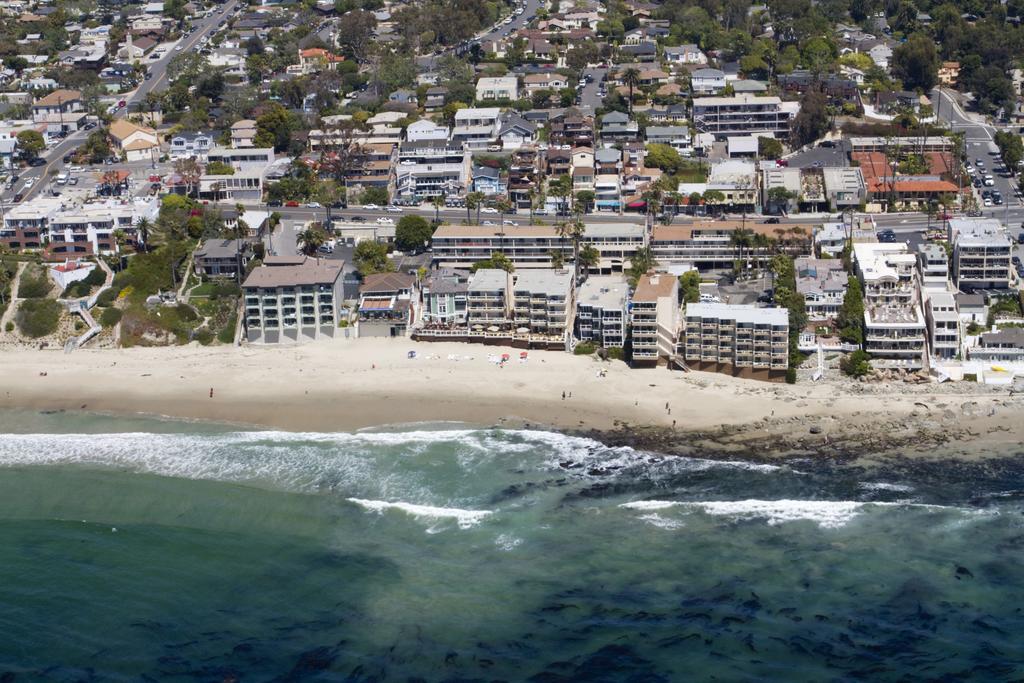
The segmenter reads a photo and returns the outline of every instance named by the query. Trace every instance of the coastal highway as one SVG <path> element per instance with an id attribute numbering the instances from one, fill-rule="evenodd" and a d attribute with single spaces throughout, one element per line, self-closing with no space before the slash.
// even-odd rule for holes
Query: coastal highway
<path id="1" fill-rule="evenodd" d="M 182 49 L 170 49 L 160 59 L 147 64 L 152 78 L 143 81 L 135 91 L 114 97 L 113 102 L 123 98 L 128 105 L 117 112 L 114 117 L 124 117 L 131 108 L 131 104 L 140 102 L 148 92 L 166 89 L 166 73 L 169 62 L 175 55 L 194 49 L 203 36 L 208 35 L 216 31 L 218 23 L 235 11 L 238 6 L 237 0 L 231 0 L 220 10 L 193 24 L 195 31 L 178 42 Z M 46 161 L 45 165 L 23 168 L 19 174 L 19 181 L 11 189 L 0 192 L 0 209 L 13 203 L 13 198 L 18 192 L 23 195 L 22 202 L 27 201 L 37 195 L 46 184 L 45 180 L 52 169 L 60 169 L 63 165 L 63 156 L 78 148 L 85 140 L 91 131 L 77 130 L 43 153 L 40 157 Z M 91 170 L 101 174 L 105 167 L 97 166 Z"/>

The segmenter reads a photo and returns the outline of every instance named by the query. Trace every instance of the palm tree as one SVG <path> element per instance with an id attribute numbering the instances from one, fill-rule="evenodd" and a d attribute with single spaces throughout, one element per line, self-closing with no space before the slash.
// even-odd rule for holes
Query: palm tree
<path id="1" fill-rule="evenodd" d="M 730 240 L 731 245 L 738 251 L 737 260 L 744 262 L 744 250 L 752 246 L 753 242 L 753 233 L 745 228 L 738 228 L 731 233 Z"/>
<path id="2" fill-rule="evenodd" d="M 584 268 L 584 273 L 588 275 L 591 268 L 596 267 L 600 262 L 600 253 L 592 244 L 584 244 L 581 248 L 577 259 L 580 267 Z"/>
<path id="3" fill-rule="evenodd" d="M 655 267 L 658 264 L 650 247 L 639 247 L 630 259 L 630 266 L 626 271 L 630 286 L 635 287 L 639 279 Z"/>
<path id="4" fill-rule="evenodd" d="M 503 197 L 495 201 L 495 207 L 499 212 L 500 224 L 504 225 L 504 216 L 513 211 L 513 207 L 509 201 Z"/>
<path id="5" fill-rule="evenodd" d="M 152 224 L 148 219 L 143 217 L 136 222 L 137 243 L 142 245 L 143 249 L 148 250 L 150 231 L 152 228 Z"/>
<path id="6" fill-rule="evenodd" d="M 535 201 L 538 193 L 534 187 L 530 187 L 527 191 L 527 196 L 529 203 L 529 221 L 531 225 L 533 224 L 535 204 Z"/>
<path id="7" fill-rule="evenodd" d="M 578 282 L 579 270 L 579 250 L 580 240 L 585 232 L 585 226 L 578 212 L 571 220 L 561 222 L 556 225 L 556 231 L 560 238 L 572 240 L 574 271 L 574 283 Z"/>
<path id="8" fill-rule="evenodd" d="M 305 255 L 316 255 L 319 249 L 327 240 L 326 235 L 322 229 L 311 227 L 299 233 L 296 237 L 296 244 Z"/>
<path id="9" fill-rule="evenodd" d="M 551 260 L 552 268 L 556 270 L 561 270 L 564 266 L 564 253 L 558 249 L 554 249 L 549 252 L 549 255 Z"/>
<path id="10" fill-rule="evenodd" d="M 559 207 L 559 213 L 567 213 L 566 200 L 572 196 L 572 178 L 567 175 L 563 175 L 553 180 L 549 180 L 549 185 L 548 192 L 551 196 L 559 198 L 562 200 Z"/>
<path id="11" fill-rule="evenodd" d="M 640 76 L 639 70 L 634 67 L 629 67 L 622 73 L 621 78 L 622 82 L 629 88 L 629 94 L 628 111 L 631 117 L 633 109 L 633 102 L 634 88 L 639 84 Z"/>
<path id="12" fill-rule="evenodd" d="M 480 209 L 481 209 L 484 197 L 483 193 L 477 192 L 472 192 L 466 195 L 467 218 L 467 222 L 469 222 L 469 216 L 472 209 L 476 209 L 476 223 L 480 224 Z"/>
<path id="13" fill-rule="evenodd" d="M 440 223 L 439 214 L 440 210 L 445 204 L 445 197 L 442 195 L 438 195 L 432 198 L 431 202 L 434 207 L 435 211 L 435 223 Z"/>

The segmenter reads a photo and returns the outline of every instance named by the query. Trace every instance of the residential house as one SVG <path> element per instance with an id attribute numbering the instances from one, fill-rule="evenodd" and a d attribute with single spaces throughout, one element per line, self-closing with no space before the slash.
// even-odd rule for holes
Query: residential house
<path id="1" fill-rule="evenodd" d="M 337 335 L 339 327 L 339 307 L 343 298 L 342 277 L 344 261 L 301 257 L 266 257 L 262 265 L 250 271 L 242 286 L 245 310 L 244 327 L 246 340 L 252 343 L 302 342 Z"/>
<path id="2" fill-rule="evenodd" d="M 454 196 L 464 194 L 470 182 L 470 155 L 466 149 L 457 143 L 442 139 L 425 139 L 414 141 L 406 141 L 399 146 L 397 163 L 394 167 L 395 184 L 393 193 L 402 200 L 421 202 L 439 196 Z"/>
<path id="3" fill-rule="evenodd" d="M 298 49 L 299 64 L 298 62 L 298 73 L 304 75 L 312 74 L 327 70 L 332 71 L 336 69 L 339 64 L 345 60 L 344 56 L 334 54 L 323 48 Z"/>
<path id="4" fill-rule="evenodd" d="M 359 306 L 358 337 L 405 337 L 413 320 L 416 280 L 415 275 L 399 272 L 389 272 L 367 275 L 359 289 Z"/>
<path id="5" fill-rule="evenodd" d="M 232 124 L 230 132 L 231 138 L 231 146 L 234 148 L 250 148 L 254 147 L 254 138 L 257 132 L 256 123 L 254 120 L 243 119 Z"/>
<path id="6" fill-rule="evenodd" d="M 475 166 L 472 170 L 472 187 L 474 192 L 478 192 L 490 197 L 497 196 L 504 196 L 507 191 L 507 183 L 502 180 L 500 168 L 488 166 Z"/>
<path id="7" fill-rule="evenodd" d="M 676 47 L 666 46 L 663 51 L 666 61 L 671 64 L 686 65 L 706 65 L 708 61 L 707 57 L 697 45 L 693 44 L 686 44 Z"/>
<path id="8" fill-rule="evenodd" d="M 725 74 L 721 69 L 707 68 L 694 70 L 691 75 L 691 89 L 694 95 L 711 95 L 716 94 L 726 87 L 726 79 Z"/>
<path id="9" fill-rule="evenodd" d="M 569 86 L 568 80 L 562 75 L 556 72 L 545 72 L 526 75 L 523 79 L 525 89 L 527 93 L 533 93 L 540 90 L 549 90 L 557 92 Z"/>
<path id="10" fill-rule="evenodd" d="M 35 101 L 32 106 L 33 121 L 37 123 L 49 122 L 52 118 L 85 111 L 81 96 L 81 92 L 76 90 L 58 89 Z"/>
<path id="11" fill-rule="evenodd" d="M 472 274 L 469 270 L 464 270 L 441 268 L 430 273 L 421 288 L 423 305 L 421 316 L 425 324 L 429 326 L 462 327 L 467 323 L 467 304 L 468 284 Z"/>
<path id="12" fill-rule="evenodd" d="M 207 239 L 196 249 L 193 255 L 195 274 L 202 278 L 208 277 L 219 278 L 225 277 L 236 278 L 240 272 L 244 272 L 247 265 L 253 257 L 249 242 L 241 239 Z"/>
<path id="13" fill-rule="evenodd" d="M 447 87 L 441 86 L 429 87 L 425 95 L 425 109 L 428 113 L 440 111 L 445 106 L 449 92 Z"/>
<path id="14" fill-rule="evenodd" d="M 977 345 L 970 348 L 968 354 L 969 360 L 991 363 L 1019 363 L 1024 361 L 1024 329 L 1011 327 L 1007 327 L 994 331 L 982 333 Z"/>
<path id="15" fill-rule="evenodd" d="M 930 356 L 937 359 L 952 360 L 956 358 L 960 352 L 960 322 L 954 294 L 946 289 L 933 289 L 924 291 L 924 310 L 928 335 L 928 345 Z"/>
<path id="16" fill-rule="evenodd" d="M 493 143 L 499 129 L 500 108 L 492 107 L 488 108 L 465 108 L 456 112 L 451 137 L 452 142 L 460 144 L 470 150 L 480 150 L 485 149 Z"/>
<path id="17" fill-rule="evenodd" d="M 862 283 L 865 309 L 864 318 L 865 350 L 874 357 L 873 365 L 909 370 L 916 370 L 924 366 L 926 355 L 926 322 L 920 306 L 921 296 L 916 264 L 917 260 L 904 243 L 855 242 L 853 244 L 853 256 L 857 274 Z"/>
<path id="18" fill-rule="evenodd" d="M 803 295 L 805 302 L 808 319 L 812 321 L 833 320 L 837 318 L 843 303 L 848 285 L 848 276 L 840 259 L 820 259 L 809 257 L 799 257 L 795 262 L 797 292 Z"/>
<path id="19" fill-rule="evenodd" d="M 115 149 L 119 151 L 128 162 L 145 161 L 154 161 L 160 152 L 158 136 L 154 129 L 133 124 L 124 119 L 118 118 L 109 127 L 109 136 Z"/>
<path id="20" fill-rule="evenodd" d="M 476 100 L 483 102 L 493 100 L 501 100 L 514 101 L 518 99 L 518 82 L 516 76 L 506 76 L 502 77 L 483 77 L 478 80 L 476 86 Z"/>
<path id="21" fill-rule="evenodd" d="M 440 125 L 429 119 L 421 119 L 409 125 L 406 129 L 406 140 L 409 142 L 418 142 L 426 140 L 447 140 L 450 135 L 450 129 L 446 126 Z"/>
<path id="22" fill-rule="evenodd" d="M 549 121 L 549 144 L 553 146 L 562 146 L 567 145 L 571 147 L 584 146 L 592 146 L 594 142 L 594 120 L 592 116 L 581 114 L 577 109 L 570 109 Z"/>
<path id="23" fill-rule="evenodd" d="M 639 138 L 639 124 L 623 112 L 613 111 L 601 116 L 600 139 L 606 147 L 617 142 L 634 141 Z"/>
<path id="24" fill-rule="evenodd" d="M 940 66 L 937 74 L 940 85 L 951 87 L 955 87 L 958 83 L 960 70 L 960 63 L 956 61 L 945 61 Z"/>
<path id="25" fill-rule="evenodd" d="M 500 142 L 503 150 L 516 150 L 533 142 L 536 135 L 537 125 L 513 112 L 505 112 L 500 116 L 497 138 Z"/>
<path id="26" fill-rule="evenodd" d="M 512 300 L 510 294 L 512 283 L 511 273 L 498 269 L 480 268 L 472 275 L 467 286 L 467 326 L 472 330 L 496 332 L 511 325 L 513 320 Z"/>
<path id="27" fill-rule="evenodd" d="M 169 155 L 172 160 L 194 158 L 202 162 L 207 161 L 207 153 L 216 145 L 212 133 L 199 133 L 180 133 L 173 135 L 170 141 Z"/>
<path id="28" fill-rule="evenodd" d="M 646 130 L 646 139 L 648 144 L 660 144 L 667 145 L 678 151 L 686 156 L 689 156 L 691 145 L 691 138 L 688 126 L 648 126 Z"/>

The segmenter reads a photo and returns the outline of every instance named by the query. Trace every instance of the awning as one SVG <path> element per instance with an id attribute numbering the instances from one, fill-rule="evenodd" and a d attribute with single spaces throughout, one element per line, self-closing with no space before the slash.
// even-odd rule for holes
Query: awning
<path id="1" fill-rule="evenodd" d="M 628 203 L 627 206 L 629 208 L 646 208 L 646 200 L 638 200 Z"/>

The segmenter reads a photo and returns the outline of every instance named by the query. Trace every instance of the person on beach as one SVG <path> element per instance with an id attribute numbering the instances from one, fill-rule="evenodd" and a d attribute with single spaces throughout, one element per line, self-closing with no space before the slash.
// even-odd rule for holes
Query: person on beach
<path id="1" fill-rule="evenodd" d="M 211 398 L 212 399 L 214 394 L 214 390 L 211 386 L 209 393 L 209 398 Z"/>
<path id="2" fill-rule="evenodd" d="M 566 398 L 566 394 L 564 390 L 563 389 L 562 396 L 562 397 L 563 402 Z"/>

